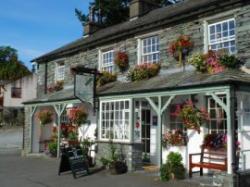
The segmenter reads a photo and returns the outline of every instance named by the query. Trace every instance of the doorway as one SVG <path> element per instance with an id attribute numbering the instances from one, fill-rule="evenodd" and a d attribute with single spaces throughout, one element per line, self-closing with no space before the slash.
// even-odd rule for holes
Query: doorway
<path id="1" fill-rule="evenodd" d="M 141 112 L 141 128 L 142 126 L 141 138 L 143 147 L 142 150 L 144 154 L 150 155 L 150 136 L 151 120 L 151 113 L 150 109 L 142 109 Z"/>

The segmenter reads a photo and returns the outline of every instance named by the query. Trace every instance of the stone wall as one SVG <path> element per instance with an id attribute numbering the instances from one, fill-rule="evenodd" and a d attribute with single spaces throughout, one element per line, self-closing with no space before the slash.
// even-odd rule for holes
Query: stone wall
<path id="1" fill-rule="evenodd" d="M 117 153 L 118 155 L 126 161 L 128 168 L 129 171 L 134 171 L 132 170 L 140 169 L 142 165 L 142 151 L 141 144 L 131 144 L 117 143 L 112 144 L 116 147 Z M 97 165 L 102 165 L 102 163 L 100 161 L 101 157 L 108 158 L 110 157 L 110 146 L 109 142 L 98 142 L 97 152 L 96 161 L 97 161 Z"/>

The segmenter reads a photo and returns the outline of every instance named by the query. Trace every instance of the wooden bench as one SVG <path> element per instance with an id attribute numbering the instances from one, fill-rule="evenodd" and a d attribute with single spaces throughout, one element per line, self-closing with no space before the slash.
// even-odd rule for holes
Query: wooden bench
<path id="1" fill-rule="evenodd" d="M 227 171 L 227 155 L 225 151 L 210 151 L 212 150 L 205 151 L 203 148 L 201 152 L 201 153 L 190 154 L 189 157 L 189 176 L 191 179 L 192 175 L 192 169 L 196 167 L 200 168 L 200 176 L 204 175 L 203 174 L 203 168 L 210 169 L 218 170 L 223 171 Z M 193 162 L 193 157 L 195 156 L 200 156 L 200 161 L 198 162 Z"/>

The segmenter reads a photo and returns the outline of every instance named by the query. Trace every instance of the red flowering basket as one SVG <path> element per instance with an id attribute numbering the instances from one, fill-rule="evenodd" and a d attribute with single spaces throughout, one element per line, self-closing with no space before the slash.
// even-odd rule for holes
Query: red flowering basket
<path id="1" fill-rule="evenodd" d="M 85 123 L 88 116 L 88 115 L 87 111 L 83 108 L 79 107 L 75 107 L 71 109 L 70 109 L 68 113 L 68 117 L 71 123 L 72 123 L 79 126 L 84 123 Z"/>
<path id="2" fill-rule="evenodd" d="M 168 49 L 168 51 L 175 59 L 179 61 L 180 64 L 183 63 L 184 58 L 186 57 L 191 50 L 193 46 L 193 42 L 192 44 L 190 36 L 186 35 L 180 35 L 177 39 L 177 40 L 171 43 Z"/>
<path id="3" fill-rule="evenodd" d="M 129 60 L 128 56 L 126 52 L 122 52 L 121 51 L 117 52 L 115 60 L 115 64 L 119 67 L 120 71 L 123 72 L 126 70 L 127 70 L 129 62 Z"/>

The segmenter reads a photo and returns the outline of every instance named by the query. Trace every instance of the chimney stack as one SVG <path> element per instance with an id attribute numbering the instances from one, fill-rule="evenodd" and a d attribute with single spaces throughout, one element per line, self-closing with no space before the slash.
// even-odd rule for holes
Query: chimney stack
<path id="1" fill-rule="evenodd" d="M 146 14 L 152 10 L 158 8 L 160 8 L 160 5 L 149 0 L 132 0 L 130 4 L 130 20 L 134 20 L 141 16 L 145 15 Z"/>

